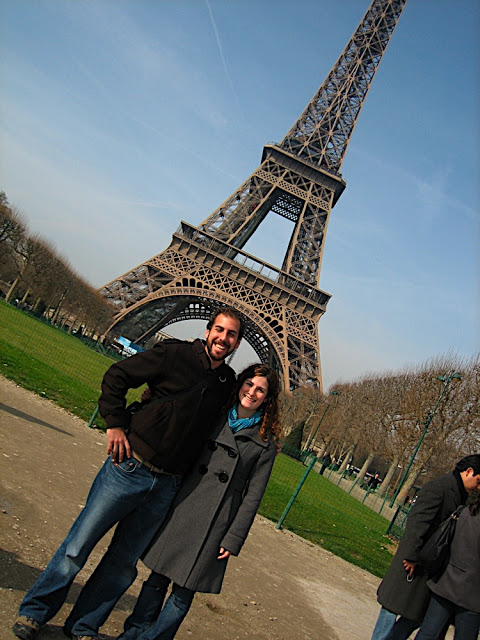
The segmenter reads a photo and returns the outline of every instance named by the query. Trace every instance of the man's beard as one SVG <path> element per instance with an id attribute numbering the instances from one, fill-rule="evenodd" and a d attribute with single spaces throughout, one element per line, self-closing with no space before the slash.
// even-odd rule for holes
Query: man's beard
<path id="1" fill-rule="evenodd" d="M 219 356 L 214 355 L 212 350 L 213 344 L 214 346 L 214 341 L 209 342 L 207 339 L 207 351 L 210 358 L 214 361 L 221 361 L 225 360 L 230 354 L 232 352 L 228 350 L 228 346 Z"/>

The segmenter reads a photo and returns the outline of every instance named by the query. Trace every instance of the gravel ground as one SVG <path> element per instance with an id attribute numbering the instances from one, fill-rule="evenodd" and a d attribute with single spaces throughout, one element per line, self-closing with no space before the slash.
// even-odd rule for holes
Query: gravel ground
<path id="1" fill-rule="evenodd" d="M 191 611 L 177 635 L 178 640 L 231 640 L 238 639 L 273 640 L 369 640 L 378 612 L 375 594 L 379 578 L 286 531 L 276 531 L 272 523 L 258 516 L 240 557 L 230 559 L 222 593 L 218 595 L 200 594 L 196 597 Z M 10 628 L 16 617 L 18 606 L 23 596 L 50 559 L 83 505 L 90 485 L 105 456 L 106 439 L 103 433 L 88 428 L 86 423 L 44 399 L 0 377 L 1 487 L 0 613 L 2 621 L 0 639 L 14 638 Z M 39 640 L 63 640 L 62 624 L 81 587 L 101 556 L 108 542 L 108 537 L 95 548 L 86 566 L 79 574 L 61 611 L 41 632 Z M 120 602 L 102 630 L 111 640 L 121 632 L 124 620 L 131 610 L 147 570 L 140 564 L 138 578 Z"/>

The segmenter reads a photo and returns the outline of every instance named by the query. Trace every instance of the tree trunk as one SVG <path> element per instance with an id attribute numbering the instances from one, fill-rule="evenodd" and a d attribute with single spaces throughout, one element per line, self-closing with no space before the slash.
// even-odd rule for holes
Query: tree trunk
<path id="1" fill-rule="evenodd" d="M 320 447 L 318 452 L 317 457 L 323 458 L 325 454 L 327 446 L 326 442 L 324 441 Z"/>
<path id="2" fill-rule="evenodd" d="M 367 470 L 375 456 L 375 452 L 371 452 L 368 456 L 361 468 L 357 476 L 357 483 L 360 484 L 362 483 L 365 477 Z"/>
<path id="3" fill-rule="evenodd" d="M 64 299 L 61 299 L 52 317 L 52 324 L 56 324 L 62 307 L 61 307 L 63 300 Z"/>
<path id="4" fill-rule="evenodd" d="M 397 469 L 399 460 L 399 456 L 395 456 L 393 460 L 388 471 L 379 487 L 379 492 L 382 493 L 386 492 L 392 480 L 393 476 Z"/>
<path id="5" fill-rule="evenodd" d="M 397 498 L 397 502 L 403 504 L 410 493 L 412 488 L 414 484 L 417 479 L 420 472 L 420 469 L 414 466 L 413 465 L 403 485 L 398 494 Z"/>
<path id="6" fill-rule="evenodd" d="M 334 460 L 336 464 L 338 461 L 338 452 L 340 448 L 340 444 L 336 444 L 333 450 L 331 455 L 333 460 Z"/>
<path id="7" fill-rule="evenodd" d="M 302 437 L 302 451 L 304 447 L 305 448 L 309 440 L 311 435 L 313 434 L 314 428 L 308 429 L 309 424 L 311 421 L 314 413 L 313 410 L 312 410 L 306 419 L 304 423 Z"/>
<path id="8" fill-rule="evenodd" d="M 346 470 L 354 451 L 356 447 L 356 442 L 349 447 L 344 456 L 343 461 L 339 469 L 339 473 L 343 473 Z"/>
<path id="9" fill-rule="evenodd" d="M 6 295 L 5 300 L 8 303 L 13 296 L 13 294 L 20 280 L 21 276 L 20 274 L 16 279 L 15 279 Z"/>
<path id="10" fill-rule="evenodd" d="M 33 313 L 36 313 L 41 302 L 41 297 L 38 297 L 34 305 L 33 309 Z"/>

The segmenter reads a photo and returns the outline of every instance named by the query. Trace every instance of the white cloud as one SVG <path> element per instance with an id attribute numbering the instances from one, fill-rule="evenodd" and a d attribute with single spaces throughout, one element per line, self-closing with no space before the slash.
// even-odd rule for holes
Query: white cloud
<path id="1" fill-rule="evenodd" d="M 236 90 L 233 81 L 231 74 L 228 67 L 224 53 L 222 44 L 216 22 L 214 18 L 212 10 L 209 1 L 205 0 L 208 9 L 209 15 L 214 32 L 217 45 L 225 74 L 227 78 L 233 95 L 236 103 L 241 113 L 244 120 L 246 120 L 242 112 L 240 101 Z"/>

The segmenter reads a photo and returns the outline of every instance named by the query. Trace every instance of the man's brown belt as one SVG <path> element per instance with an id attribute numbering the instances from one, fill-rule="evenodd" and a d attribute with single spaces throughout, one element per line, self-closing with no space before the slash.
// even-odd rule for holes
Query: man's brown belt
<path id="1" fill-rule="evenodd" d="M 180 474 L 171 473 L 157 467 L 146 460 L 133 451 L 132 450 L 131 454 L 134 459 L 141 463 L 141 464 L 152 472 L 155 473 L 168 476 L 175 477 L 179 476 Z"/>

